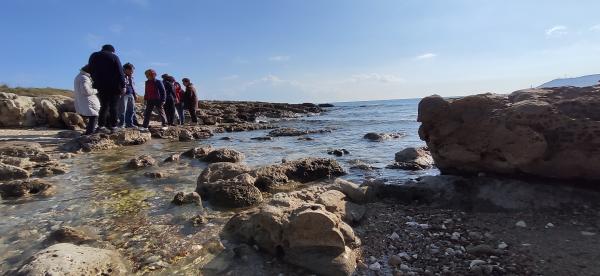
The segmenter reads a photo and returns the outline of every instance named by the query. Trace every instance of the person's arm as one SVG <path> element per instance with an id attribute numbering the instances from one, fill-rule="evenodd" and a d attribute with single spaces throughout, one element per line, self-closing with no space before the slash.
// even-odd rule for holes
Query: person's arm
<path id="1" fill-rule="evenodd" d="M 84 77 L 83 80 L 83 92 L 85 96 L 90 96 L 95 95 L 97 94 L 97 90 L 93 88 L 93 84 L 91 79 Z"/>
<path id="2" fill-rule="evenodd" d="M 156 81 L 156 86 L 158 90 L 161 102 L 162 103 L 164 104 L 166 100 L 166 95 L 165 88 L 162 82 L 160 81 Z"/>
<path id="3" fill-rule="evenodd" d="M 90 75 L 92 80 L 93 80 L 97 79 L 95 69 L 94 71 L 95 63 L 95 59 L 96 53 L 92 53 L 89 58 L 88 63 L 90 70 Z M 93 84 L 94 86 L 94 83 Z"/>
<path id="4" fill-rule="evenodd" d="M 126 86 L 125 75 L 122 65 L 118 56 L 114 55 L 116 68 L 119 75 L 119 80 L 118 78 L 119 83 L 119 87 L 123 90 L 123 95 L 125 92 Z"/>

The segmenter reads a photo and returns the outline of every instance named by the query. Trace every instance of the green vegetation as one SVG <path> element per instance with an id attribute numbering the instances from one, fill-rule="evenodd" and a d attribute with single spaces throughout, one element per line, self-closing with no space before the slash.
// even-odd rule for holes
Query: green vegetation
<path id="1" fill-rule="evenodd" d="M 70 97 L 74 96 L 71 90 L 51 88 L 47 87 L 48 88 L 30 88 L 16 87 L 12 88 L 4 84 L 0 85 L 0 92 L 12 93 L 23 96 L 39 96 L 56 95 L 60 95 Z"/>

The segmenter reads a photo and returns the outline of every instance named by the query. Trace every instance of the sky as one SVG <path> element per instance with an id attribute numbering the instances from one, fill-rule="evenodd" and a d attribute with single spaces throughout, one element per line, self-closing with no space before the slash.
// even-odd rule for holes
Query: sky
<path id="1" fill-rule="evenodd" d="M 122 62 L 132 62 L 136 67 L 136 82 L 140 91 L 144 80 L 143 70 L 153 67 L 159 74 L 168 73 L 179 79 L 187 76 L 195 83 L 201 99 L 254 100 L 277 102 L 325 102 L 415 98 L 431 95 L 456 96 L 488 92 L 505 93 L 542 84 L 553 79 L 600 73 L 600 0 L 565 1 L 561 0 L 360 0 L 103 0 L 3 0 L 0 19 L 0 82 L 11 86 L 72 88 L 74 78 L 91 53 L 108 43 L 114 45 Z"/>

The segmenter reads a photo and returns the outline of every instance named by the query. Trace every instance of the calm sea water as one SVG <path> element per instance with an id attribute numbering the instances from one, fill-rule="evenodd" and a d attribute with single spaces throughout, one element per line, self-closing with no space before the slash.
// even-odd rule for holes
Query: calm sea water
<path id="1" fill-rule="evenodd" d="M 127 161 L 137 155 L 150 154 L 160 161 L 173 153 L 179 153 L 191 147 L 201 144 L 232 148 L 244 152 L 249 166 L 260 166 L 305 157 L 325 157 L 336 158 L 349 172 L 344 178 L 359 182 L 369 178 L 388 179 L 389 183 L 397 183 L 426 174 L 437 174 L 436 170 L 416 172 L 386 169 L 386 165 L 393 163 L 395 153 L 406 147 L 413 147 L 426 145 L 418 138 L 417 105 L 419 100 L 400 100 L 338 103 L 325 114 L 276 122 L 281 126 L 312 130 L 321 129 L 332 129 L 331 133 L 309 135 L 314 141 L 302 141 L 295 137 L 279 137 L 271 141 L 257 141 L 250 138 L 268 135 L 268 130 L 236 133 L 223 133 L 206 140 L 182 143 L 178 142 L 167 143 L 156 139 L 145 145 L 126 147 L 118 150 L 92 154 L 83 154 L 65 161 L 71 168 L 67 174 L 46 179 L 56 185 L 56 195 L 46 198 L 18 199 L 1 199 L 0 204 L 0 257 L 0 275 L 20 265 L 27 256 L 44 247 L 44 241 L 50 232 L 61 226 L 72 226 L 79 227 L 116 246 L 127 257 L 140 261 L 157 256 L 168 263 L 181 253 L 182 248 L 200 247 L 218 239 L 218 233 L 232 212 L 213 209 L 208 203 L 202 212 L 214 218 L 207 225 L 193 228 L 187 221 L 200 212 L 196 206 L 175 207 L 169 203 L 177 191 L 194 191 L 196 179 L 206 164 L 195 160 L 184 160 L 175 164 L 162 164 L 157 168 L 135 171 L 125 169 Z M 210 259 L 209 253 L 203 251 L 189 254 L 188 258 L 180 260 L 163 274 L 196 271 L 204 259 Z M 371 142 L 362 138 L 367 132 L 403 133 L 402 138 L 378 142 Z M 158 180 L 144 177 L 142 173 L 152 170 L 166 171 L 169 176 Z M 335 157 L 327 154 L 328 149 L 347 149 L 351 154 L 340 157 Z M 368 171 L 349 168 L 359 162 L 368 164 L 379 169 Z M 233 140 L 220 140 L 227 135 Z M 140 272 L 148 268 L 142 266 Z"/>

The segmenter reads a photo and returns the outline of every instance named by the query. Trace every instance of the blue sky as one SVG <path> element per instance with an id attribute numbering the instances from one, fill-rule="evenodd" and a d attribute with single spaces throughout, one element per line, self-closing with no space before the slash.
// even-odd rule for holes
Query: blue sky
<path id="1" fill-rule="evenodd" d="M 315 102 L 412 98 L 435 94 L 447 96 L 490 92 L 505 93 L 539 84 L 555 78 L 600 73 L 600 1 L 434 0 L 319 0 L 218 0 L 206 1 L 180 0 L 165 1 L 151 0 L 62 1 L 58 0 L 13 0 L 3 2 L 0 20 L 0 83 L 22 86 L 72 88 L 73 78 L 92 52 L 105 43 L 113 43 L 122 61 L 135 63 L 137 83 L 143 83 L 143 71 L 148 68 L 171 74 L 178 78 L 188 77 L 195 81 L 202 99 L 256 100 L 288 102 Z"/>

